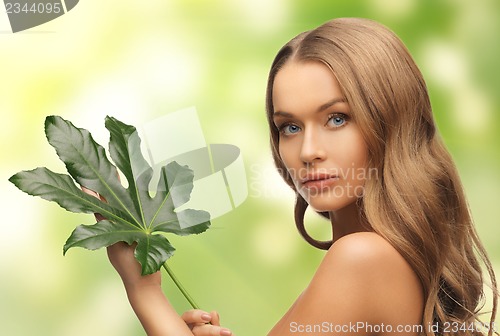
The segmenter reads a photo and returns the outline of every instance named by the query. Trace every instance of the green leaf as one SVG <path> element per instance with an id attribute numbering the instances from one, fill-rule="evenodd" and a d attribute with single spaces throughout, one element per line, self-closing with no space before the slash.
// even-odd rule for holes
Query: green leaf
<path id="1" fill-rule="evenodd" d="M 55 202 L 68 211 L 79 213 L 92 213 L 97 212 L 111 219 L 117 220 L 130 225 L 134 225 L 128 219 L 127 214 L 122 212 L 118 209 L 114 208 L 94 197 L 85 193 L 79 188 L 75 184 L 70 176 L 56 173 L 46 168 L 38 168 L 33 170 L 20 172 L 8 179 L 21 190 L 33 196 L 39 196 L 47 200 Z"/>
<path id="2" fill-rule="evenodd" d="M 104 148 L 95 142 L 90 133 L 84 129 L 77 128 L 70 122 L 60 117 L 54 116 L 48 116 L 45 122 L 45 130 L 48 141 L 55 149 L 60 159 L 65 163 L 68 173 L 82 186 L 84 186 L 98 193 L 105 198 L 110 205 L 127 213 L 132 220 L 140 226 L 140 214 L 136 212 L 131 196 L 121 184 L 118 178 L 117 169 L 107 158 Z"/>
<path id="3" fill-rule="evenodd" d="M 130 244 L 137 242 L 135 257 L 141 263 L 143 275 L 156 272 L 173 253 L 175 249 L 163 235 L 153 234 L 159 232 L 181 235 L 197 234 L 206 231 L 210 224 L 210 217 L 207 211 L 188 209 L 178 212 L 174 210 L 188 201 L 193 187 L 193 170 L 173 162 L 161 168 L 156 194 L 152 197 L 148 190 L 153 174 L 153 170 L 144 158 L 140 147 L 141 141 L 135 128 L 111 117 L 106 117 L 105 127 L 110 131 L 109 151 L 114 164 L 109 160 L 103 147 L 96 143 L 88 131 L 76 127 L 70 122 L 58 116 L 48 116 L 45 122 L 45 130 L 48 141 L 55 149 L 59 157 L 65 164 L 70 176 L 55 173 L 45 168 L 37 168 L 31 171 L 25 171 L 12 176 L 9 180 L 24 192 L 55 202 L 68 211 L 86 213 L 98 213 L 107 218 L 93 225 L 80 225 L 73 231 L 63 248 L 64 255 L 71 247 L 81 247 L 92 250 L 111 245 L 119 241 L 124 241 Z M 79 184 L 97 192 L 105 201 L 99 199 L 85 193 L 78 188 L 73 179 Z M 118 168 L 128 181 L 128 188 L 123 187 L 118 176 Z"/>
<path id="4" fill-rule="evenodd" d="M 135 229 L 125 225 L 106 220 L 103 220 L 93 225 L 80 225 L 74 230 L 66 242 L 63 248 L 63 255 L 72 247 L 82 247 L 91 250 L 95 250 L 105 246 L 108 246 L 120 241 L 126 242 L 130 245 L 135 241 L 137 241 L 141 235 L 146 235 L 141 229 Z"/>
<path id="5" fill-rule="evenodd" d="M 174 248 L 164 236 L 160 235 L 144 235 L 138 239 L 138 245 L 135 251 L 135 256 L 136 258 L 142 266 L 142 269 L 150 269 L 159 270 L 166 260 L 171 256 L 172 256 L 175 250 Z"/>
<path id="6" fill-rule="evenodd" d="M 149 183 L 154 172 L 142 155 L 140 147 L 141 141 L 135 128 L 125 124 L 112 117 L 107 117 L 105 123 L 106 128 L 110 131 L 110 141 L 109 148 L 112 159 L 125 176 L 129 185 L 128 189 L 130 194 L 134 195 L 133 199 L 135 207 L 141 215 L 142 222 L 145 222 L 142 204 L 149 198 L 148 185 L 143 185 L 143 190 L 140 189 L 141 182 L 139 180 L 143 181 L 143 183 Z"/>

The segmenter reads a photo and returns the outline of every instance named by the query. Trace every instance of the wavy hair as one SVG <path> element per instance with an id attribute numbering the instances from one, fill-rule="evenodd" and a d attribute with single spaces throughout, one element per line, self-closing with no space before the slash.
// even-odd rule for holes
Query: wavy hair
<path id="1" fill-rule="evenodd" d="M 266 103 L 273 158 L 280 174 L 291 188 L 296 191 L 295 218 L 296 226 L 304 239 L 317 248 L 328 249 L 333 241 L 317 241 L 306 232 L 303 218 L 308 204 L 298 193 L 279 154 L 279 133 L 273 122 L 273 83 L 276 75 L 288 61 L 318 61 L 329 67 L 339 84 L 368 148 L 368 166 L 377 170 L 378 178 L 366 180 L 364 196 L 358 200 L 362 217 L 368 222 L 373 230 L 392 244 L 411 266 L 421 281 L 424 293 L 423 325 L 450 323 L 474 323 L 484 304 L 482 262 L 486 267 L 493 293 L 493 308 L 489 319 L 492 324 L 496 316 L 498 294 L 495 276 L 491 263 L 475 229 L 457 170 L 436 129 L 426 85 L 422 75 L 402 41 L 388 28 L 371 20 L 354 18 L 342 18 L 332 20 L 313 30 L 300 34 L 282 47 L 273 61 L 268 80 Z M 458 331 L 456 335 L 484 335 L 480 331 Z M 432 330 L 425 330 L 425 335 L 436 335 Z M 328 212 L 322 212 L 322 216 L 329 218 Z M 490 327 L 488 336 L 493 332 Z"/>

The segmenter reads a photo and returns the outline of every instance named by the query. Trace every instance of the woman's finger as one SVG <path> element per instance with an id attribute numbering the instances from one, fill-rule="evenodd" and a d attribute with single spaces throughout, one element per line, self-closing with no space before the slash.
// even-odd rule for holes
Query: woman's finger
<path id="1" fill-rule="evenodd" d="M 185 321 L 185 323 L 191 326 L 194 326 L 198 324 L 204 324 L 208 323 L 212 321 L 212 315 L 202 310 L 198 309 L 191 309 L 193 310 L 189 310 L 182 314 L 181 318 Z"/>
<path id="2" fill-rule="evenodd" d="M 83 186 L 81 186 L 82 191 L 99 199 L 105 202 L 106 202 L 105 198 L 100 195 L 96 192 Z M 94 215 L 97 221 L 101 221 L 106 219 L 105 217 L 98 213 L 94 213 Z"/>
<path id="3" fill-rule="evenodd" d="M 98 193 L 83 186 L 81 186 L 82 191 L 97 198 L 99 198 L 99 194 Z"/>
<path id="4" fill-rule="evenodd" d="M 211 324 L 215 326 L 220 326 L 220 318 L 219 314 L 215 311 L 211 311 L 213 312 L 210 312 L 211 318 Z"/>
<path id="5" fill-rule="evenodd" d="M 194 327 L 193 327 L 192 331 L 195 336 L 231 336 L 233 335 L 231 331 L 229 329 L 220 327 L 221 326 L 216 326 L 208 324 L 204 324 L 206 325 L 198 325 Z"/>

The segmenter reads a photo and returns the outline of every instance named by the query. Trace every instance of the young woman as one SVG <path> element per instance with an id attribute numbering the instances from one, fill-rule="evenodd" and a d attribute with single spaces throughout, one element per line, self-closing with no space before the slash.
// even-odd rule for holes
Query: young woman
<path id="1" fill-rule="evenodd" d="M 316 334 L 335 335 L 442 335 L 492 335 L 497 307 L 496 281 L 491 264 L 475 230 L 456 169 L 436 130 L 425 83 L 421 74 L 404 45 L 394 33 L 378 23 L 364 19 L 343 18 L 330 21 L 314 30 L 302 33 L 286 44 L 278 53 L 271 67 L 267 91 L 267 115 L 270 128 L 272 153 L 280 174 L 296 193 L 295 222 L 300 233 L 311 245 L 328 251 L 310 283 L 268 335 Z M 138 265 L 133 258 L 133 247 L 121 243 L 108 248 L 110 260 L 123 279 L 131 304 L 149 335 L 231 335 L 230 331 L 220 327 L 217 314 L 193 310 L 179 318 L 161 291 L 159 274 L 141 278 Z M 333 237 L 331 241 L 315 241 L 304 229 L 304 214 L 308 205 L 331 222 Z M 493 310 L 484 325 L 476 322 L 482 301 L 484 282 L 489 282 L 493 290 Z M 486 266 L 488 281 L 482 277 L 481 262 Z"/>

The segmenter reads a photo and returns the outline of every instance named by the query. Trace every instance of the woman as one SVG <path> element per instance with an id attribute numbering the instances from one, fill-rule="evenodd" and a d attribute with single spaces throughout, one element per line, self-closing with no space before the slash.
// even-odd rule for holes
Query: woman
<path id="1" fill-rule="evenodd" d="M 405 335 L 434 335 L 446 333 L 460 335 L 493 334 L 489 323 L 493 322 L 497 307 L 496 281 L 491 264 L 475 230 L 456 169 L 436 130 L 425 83 L 420 72 L 403 44 L 396 35 L 382 25 L 366 19 L 334 19 L 315 29 L 298 35 L 280 50 L 271 67 L 267 91 L 267 115 L 271 133 L 272 153 L 280 174 L 296 193 L 295 220 L 300 233 L 313 247 L 328 250 L 310 284 L 268 335 L 314 334 Z M 139 268 L 133 257 L 133 248 L 122 243 L 108 248 L 110 259 L 123 279 L 131 303 L 149 335 L 230 335 L 230 331 L 219 326 L 218 314 L 191 310 L 179 318 L 161 292 L 159 274 L 140 278 Z M 304 213 L 309 206 L 331 221 L 333 241 L 315 241 L 304 229 Z M 483 279 L 480 262 L 485 264 L 493 290 L 493 311 L 486 325 L 475 324 L 483 295 Z"/>

